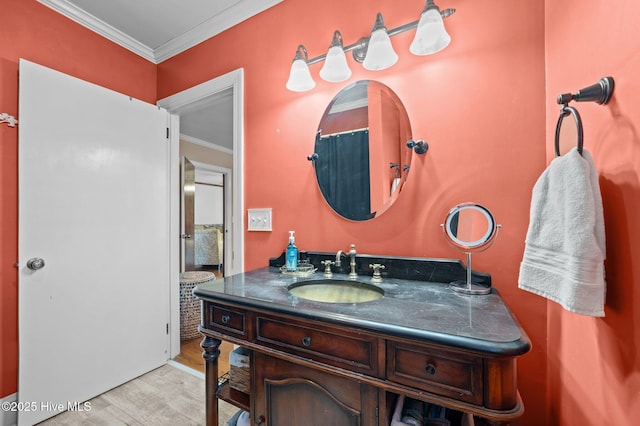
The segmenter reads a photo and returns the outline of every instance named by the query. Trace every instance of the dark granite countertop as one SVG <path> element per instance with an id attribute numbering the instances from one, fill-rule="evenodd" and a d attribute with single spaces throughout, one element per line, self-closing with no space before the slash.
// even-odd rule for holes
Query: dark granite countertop
<path id="1" fill-rule="evenodd" d="M 315 302 L 294 296 L 288 292 L 288 286 L 296 282 L 324 278 L 320 271 L 309 277 L 298 277 L 282 274 L 277 267 L 271 266 L 198 285 L 194 290 L 195 296 L 208 301 L 229 302 L 246 307 L 263 309 L 295 316 L 304 319 L 313 319 L 420 341 L 469 350 L 493 356 L 517 356 L 528 352 L 530 348 L 529 340 L 494 287 L 489 295 L 467 295 L 454 292 L 444 283 L 385 277 L 383 282 L 376 285 L 385 291 L 384 296 L 378 300 L 349 304 Z M 346 275 L 334 273 L 333 279 L 348 279 Z M 358 281 L 370 283 L 370 276 L 360 276 Z"/>

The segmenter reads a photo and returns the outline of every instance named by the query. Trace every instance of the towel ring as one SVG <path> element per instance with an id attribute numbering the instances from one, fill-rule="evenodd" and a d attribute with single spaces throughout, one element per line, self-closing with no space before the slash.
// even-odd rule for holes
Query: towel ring
<path id="1" fill-rule="evenodd" d="M 583 147 L 583 128 L 581 119 L 579 114 L 577 110 L 571 106 L 563 105 L 560 111 L 560 115 L 558 119 L 555 135 L 555 153 L 556 157 L 560 157 L 560 132 L 564 118 L 570 115 L 572 115 L 576 124 L 578 141 L 577 139 L 577 149 L 580 155 L 582 155 Z"/>
<path id="2" fill-rule="evenodd" d="M 577 129 L 577 150 L 582 156 L 583 148 L 583 128 L 581 119 L 579 113 L 575 108 L 568 106 L 568 103 L 572 101 L 581 102 L 595 102 L 601 105 L 607 104 L 611 98 L 615 86 L 613 77 L 603 77 L 597 83 L 579 90 L 575 93 L 568 93 L 562 94 L 557 97 L 557 103 L 562 105 L 559 118 L 557 123 L 555 137 L 555 151 L 556 157 L 560 156 L 560 131 L 564 118 L 569 115 L 573 116 Z"/>

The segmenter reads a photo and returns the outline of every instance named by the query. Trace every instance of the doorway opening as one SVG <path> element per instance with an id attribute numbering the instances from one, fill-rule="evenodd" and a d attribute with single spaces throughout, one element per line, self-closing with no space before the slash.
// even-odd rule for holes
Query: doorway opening
<path id="1" fill-rule="evenodd" d="M 224 273 L 224 247 L 225 211 L 225 177 L 224 173 L 212 172 L 196 168 L 195 178 L 194 233 L 194 270 L 213 272 L 216 278 L 222 278 Z"/>
<path id="2" fill-rule="evenodd" d="M 222 229 L 221 263 L 213 264 L 215 270 L 220 264 L 220 273 L 226 276 L 244 271 L 243 253 L 244 249 L 243 156 L 243 97 L 243 70 L 239 69 L 158 101 L 158 105 L 165 108 L 171 113 L 179 117 L 179 138 L 172 137 L 172 184 L 176 190 L 172 210 L 174 215 L 173 226 L 176 236 L 174 240 L 172 261 L 178 273 L 184 271 L 181 253 L 181 202 L 178 189 L 180 185 L 180 162 L 182 156 L 188 156 L 196 167 L 196 172 L 201 171 L 223 174 L 223 199 L 224 209 L 227 213 L 221 224 L 207 223 L 207 225 L 221 225 Z M 194 363 L 200 368 L 203 364 L 199 343 L 203 339 L 199 338 L 181 345 L 180 332 L 180 284 L 177 275 L 171 293 L 176 300 L 172 300 L 170 333 L 171 345 L 170 358 L 182 363 L 184 357 L 195 358 Z M 211 137 L 194 136 L 184 133 L 194 126 L 202 128 L 214 133 Z M 222 103 L 223 112 L 210 112 Z M 226 162 L 218 162 L 222 158 L 227 158 Z M 195 368 L 186 361 L 188 367 Z M 208 221 L 216 220 L 209 217 Z"/>

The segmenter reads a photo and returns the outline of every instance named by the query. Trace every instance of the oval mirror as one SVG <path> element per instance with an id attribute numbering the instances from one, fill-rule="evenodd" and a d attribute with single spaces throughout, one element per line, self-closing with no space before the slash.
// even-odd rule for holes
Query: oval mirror
<path id="1" fill-rule="evenodd" d="M 465 253 L 467 258 L 466 271 L 466 281 L 456 281 L 451 284 L 451 288 L 455 291 L 468 294 L 488 294 L 492 291 L 490 287 L 474 283 L 472 283 L 471 254 L 486 250 L 494 241 L 499 227 L 496 223 L 492 214 L 486 207 L 473 203 L 464 203 L 456 206 L 449 211 L 442 226 L 445 239 L 454 247 Z"/>
<path id="2" fill-rule="evenodd" d="M 390 207 L 400 194 L 409 170 L 412 150 L 407 148 L 406 142 L 412 138 L 408 115 L 398 96 L 388 87 L 376 81 L 362 80 L 354 83 L 341 90 L 328 105 L 320 121 L 316 135 L 313 159 L 318 185 L 325 199 L 335 212 L 347 219 L 358 221 L 368 220 L 380 215 Z"/>

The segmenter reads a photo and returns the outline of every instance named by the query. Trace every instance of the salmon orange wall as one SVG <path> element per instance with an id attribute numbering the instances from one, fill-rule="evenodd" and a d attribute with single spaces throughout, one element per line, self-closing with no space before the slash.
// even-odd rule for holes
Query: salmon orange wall
<path id="1" fill-rule="evenodd" d="M 0 112 L 5 112 L 18 118 L 18 64 L 20 57 L 29 60 L 151 103 L 156 102 L 156 65 L 103 38 L 33 0 L 2 0 L 2 23 L 0 27 Z M 18 305 L 18 276 L 15 264 L 18 260 L 17 246 L 18 198 L 17 165 L 18 127 L 11 128 L 2 123 L 0 132 L 0 398 L 15 393 L 17 389 L 18 345 L 17 309 Z M 74 117 L 61 117 L 72 125 Z M 47 352 L 53 348 L 43 348 L 43 357 Z"/>
<path id="2" fill-rule="evenodd" d="M 284 249 L 288 229 L 295 229 L 300 249 L 335 251 L 355 242 L 359 252 L 424 257 L 459 257 L 442 240 L 438 226 L 449 207 L 462 201 L 478 201 L 491 209 L 503 227 L 493 248 L 473 258 L 476 269 L 491 272 L 496 286 L 529 335 L 534 349 L 519 362 L 519 386 L 526 408 L 521 425 L 628 424 L 640 414 L 639 310 L 633 304 L 638 298 L 637 271 L 631 259 L 639 252 L 639 225 L 634 220 L 640 204 L 637 124 L 640 110 L 638 90 L 640 7 L 629 1 L 621 4 L 597 0 L 553 2 L 468 2 L 441 0 L 439 6 L 459 9 L 446 23 L 453 40 L 446 50 L 428 58 L 409 55 L 410 32 L 392 39 L 401 59 L 393 69 L 375 73 L 366 72 L 349 60 L 355 75 L 349 80 L 376 79 L 390 86 L 406 104 L 415 137 L 430 142 L 429 153 L 414 159 L 409 179 L 395 206 L 374 221 L 353 224 L 336 216 L 318 194 L 312 168 L 305 157 L 313 150 L 313 136 L 323 110 L 341 86 L 322 82 L 317 75 L 320 65 L 311 66 L 318 85 L 314 91 L 301 95 L 283 89 L 297 43 L 304 43 L 312 57 L 326 51 L 334 29 L 340 29 L 347 44 L 368 33 L 377 11 L 383 12 L 388 28 L 416 19 L 424 3 L 420 0 L 392 4 L 379 0 L 328 0 L 310 7 L 305 0 L 289 0 L 156 67 L 152 64 L 86 30 L 32 0 L 4 0 L 4 19 L 0 31 L 0 110 L 17 116 L 17 61 L 22 57 L 150 102 L 241 67 L 245 68 L 245 208 L 273 207 L 273 233 L 246 233 L 246 270 L 261 266 Z M 518 290 L 516 283 L 527 225 L 531 187 L 552 156 L 550 140 L 557 115 L 556 94 L 590 84 L 605 74 L 616 78 L 616 91 L 610 106 L 587 105 L 580 109 L 585 122 L 586 148 L 591 151 L 600 172 L 606 220 L 608 298 L 605 319 L 594 319 L 570 314 L 538 297 Z M 3 233 L 0 242 L 0 397 L 16 392 L 17 386 L 17 252 L 17 129 L 1 125 L 0 130 L 0 224 Z"/>
<path id="3" fill-rule="evenodd" d="M 592 155 L 599 173 L 605 220 L 607 258 L 605 263 L 607 292 L 604 318 L 594 318 L 571 314 L 550 301 L 548 308 L 548 408 L 552 425 L 612 425 L 629 426 L 638 424 L 640 416 L 640 279 L 640 263 L 637 258 L 640 248 L 640 176 L 640 4 L 636 2 L 611 2 L 600 0 L 546 0 L 546 5 L 547 129 L 547 140 L 551 140 L 559 112 L 555 95 L 574 91 L 594 83 L 601 77 L 612 76 L 616 82 L 612 100 L 605 106 L 589 103 L 573 103 L 582 116 L 584 128 L 584 146 Z M 547 143 L 548 162 L 552 157 L 552 144 Z"/>
<path id="4" fill-rule="evenodd" d="M 491 272 L 495 285 L 530 336 L 534 349 L 519 361 L 519 388 L 527 409 L 521 425 L 546 425 L 546 301 L 517 289 L 517 278 L 528 222 L 531 188 L 546 165 L 545 149 L 544 4 L 536 1 L 482 1 L 439 0 L 440 8 L 456 7 L 458 12 L 445 21 L 453 41 L 447 49 L 433 56 L 417 57 L 408 52 L 412 31 L 392 38 L 400 59 L 394 67 L 380 72 L 368 72 L 348 58 L 354 75 L 344 84 L 324 83 L 318 76 L 321 64 L 310 66 L 318 86 L 308 93 L 289 92 L 284 87 L 297 45 L 303 43 L 312 57 L 326 52 L 335 29 L 340 29 L 346 45 L 370 33 L 377 12 L 382 12 L 388 29 L 418 19 L 425 1 L 331 0 L 311 3 L 305 0 L 286 1 L 158 66 L 158 95 L 160 99 L 241 67 L 245 78 L 245 208 L 273 208 L 273 232 L 245 232 L 245 269 L 267 266 L 269 258 L 280 255 L 287 242 L 288 230 L 295 229 L 299 249 L 334 252 L 355 243 L 359 253 L 422 257 L 463 258 L 444 242 L 439 226 L 448 210 L 457 203 L 474 201 L 489 207 L 503 227 L 491 249 L 474 257 L 475 269 Z M 427 155 L 414 157 L 408 181 L 394 206 L 373 221 L 354 223 L 337 216 L 324 201 L 316 185 L 313 167 L 306 157 L 313 152 L 315 131 L 325 108 L 341 87 L 360 79 L 375 79 L 389 86 L 405 102 L 415 138 L 427 140 L 430 147 Z"/>

